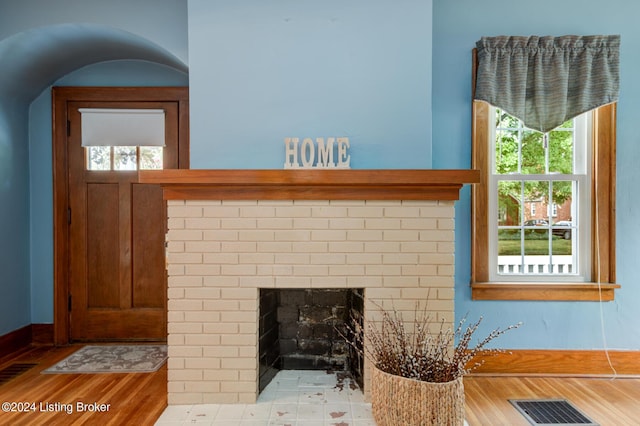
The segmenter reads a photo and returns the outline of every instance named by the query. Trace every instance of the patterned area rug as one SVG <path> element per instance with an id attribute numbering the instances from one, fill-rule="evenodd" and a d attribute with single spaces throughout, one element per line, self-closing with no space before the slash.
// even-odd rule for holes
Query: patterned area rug
<path id="1" fill-rule="evenodd" d="M 85 373 L 89 374 L 98 373 L 132 373 L 157 371 L 167 359 L 167 345 L 103 345 L 101 346 L 85 346 L 53 366 L 43 371 L 44 374 L 64 373 L 73 374 Z"/>

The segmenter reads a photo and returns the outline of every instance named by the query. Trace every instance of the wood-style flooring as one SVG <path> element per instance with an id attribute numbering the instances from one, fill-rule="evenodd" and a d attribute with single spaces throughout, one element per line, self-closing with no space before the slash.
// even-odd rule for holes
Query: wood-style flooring
<path id="1" fill-rule="evenodd" d="M 492 377 L 470 376 L 464 378 L 467 420 L 470 426 L 477 425 L 506 425 L 510 426 L 529 425 L 528 421 L 510 404 L 509 399 L 566 399 L 591 419 L 602 426 L 640 426 L 640 378 L 619 378 L 531 377 Z"/>
<path id="2" fill-rule="evenodd" d="M 80 346 L 55 347 L 47 346 L 37 346 L 20 351 L 12 356 L 0 359 L 0 369 L 15 363 L 38 363 L 35 367 L 13 379 L 0 385 L 0 403 L 13 402 L 28 406 L 19 408 L 30 410 L 29 404 L 35 404 L 34 411 L 21 412 L 17 413 L 0 411 L 0 425 L 106 425 L 153 425 L 167 406 L 167 375 L 166 364 L 155 373 L 97 374 L 41 374 L 42 371 L 76 351 Z M 77 411 L 77 402 L 89 404 L 108 404 L 108 412 Z M 68 415 L 65 404 L 72 404 L 72 413 Z M 41 402 L 43 408 L 50 411 L 41 411 Z"/>
<path id="3" fill-rule="evenodd" d="M 35 411 L 16 413 L 0 412 L 0 425 L 152 425 L 167 406 L 167 371 L 165 366 L 155 373 L 123 374 L 99 374 L 57 375 L 41 374 L 42 371 L 77 350 L 78 346 L 58 347 L 34 346 L 0 359 L 0 369 L 15 363 L 33 363 L 38 364 L 26 372 L 0 385 L 0 402 L 23 404 L 22 409 L 35 407 Z M 567 399 L 592 419 L 603 426 L 640 425 L 640 379 L 618 378 L 614 380 L 605 378 L 496 377 L 470 376 L 465 378 L 466 413 L 469 426 L 525 426 L 529 424 L 519 412 L 509 403 L 509 399 L 561 398 Z M 77 412 L 77 402 L 89 404 L 109 404 L 107 412 Z M 71 415 L 66 412 L 63 404 L 71 404 L 73 408 Z"/>

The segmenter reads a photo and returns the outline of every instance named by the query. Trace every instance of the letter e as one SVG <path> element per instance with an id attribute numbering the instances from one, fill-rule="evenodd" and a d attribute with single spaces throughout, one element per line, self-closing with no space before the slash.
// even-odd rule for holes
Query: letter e
<path id="1" fill-rule="evenodd" d="M 350 147 L 349 138 L 345 137 L 337 138 L 338 146 L 338 163 L 337 168 L 350 168 L 350 156 L 347 152 L 347 149 Z"/>

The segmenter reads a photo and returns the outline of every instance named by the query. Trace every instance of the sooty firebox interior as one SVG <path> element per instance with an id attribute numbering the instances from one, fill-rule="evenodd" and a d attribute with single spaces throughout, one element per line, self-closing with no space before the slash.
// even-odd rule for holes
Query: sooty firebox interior
<path id="1" fill-rule="evenodd" d="M 259 391 L 263 390 L 279 370 L 324 370 L 349 372 L 362 386 L 362 375 L 363 361 L 356 351 L 347 343 L 337 330 L 345 330 L 345 324 L 356 319 L 363 320 L 364 289 L 260 289 L 259 341 Z"/>

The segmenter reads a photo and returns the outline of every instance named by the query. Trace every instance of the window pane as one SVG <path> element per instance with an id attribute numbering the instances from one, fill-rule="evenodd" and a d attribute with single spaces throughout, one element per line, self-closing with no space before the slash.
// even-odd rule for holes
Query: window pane
<path id="1" fill-rule="evenodd" d="M 539 132 L 527 130 L 523 134 L 522 143 L 522 174 L 545 174 L 545 151 L 543 141 L 543 135 Z"/>
<path id="2" fill-rule="evenodd" d="M 552 202 L 556 204 L 554 220 L 556 221 L 567 220 L 571 220 L 573 214 L 572 211 L 572 200 L 575 198 L 574 191 L 578 183 L 574 181 L 551 181 Z"/>
<path id="3" fill-rule="evenodd" d="M 497 229 L 498 253 L 498 274 L 522 274 L 522 256 L 524 248 L 524 242 L 522 230 L 523 206 L 523 182 L 518 180 L 510 181 L 498 181 L 498 225 Z"/>
<path id="4" fill-rule="evenodd" d="M 163 169 L 163 147 L 149 146 L 140 146 L 140 170 L 150 170 Z"/>
<path id="5" fill-rule="evenodd" d="M 549 172 L 553 173 L 572 174 L 574 170 L 573 163 L 574 165 L 574 132 L 571 130 L 553 131 L 549 133 Z M 572 121 L 567 122 L 571 123 Z"/>
<path id="6" fill-rule="evenodd" d="M 114 149 L 114 170 L 137 170 L 136 146 L 115 146 Z"/>
<path id="7" fill-rule="evenodd" d="M 522 219 L 521 213 L 522 199 L 522 185 L 521 181 L 498 181 L 498 226 L 512 226 L 519 227 Z"/>
<path id="8" fill-rule="evenodd" d="M 496 108 L 496 128 L 501 129 L 509 129 L 507 128 L 518 129 L 520 126 L 520 120 L 504 111 L 500 109 Z"/>
<path id="9" fill-rule="evenodd" d="M 536 226 L 544 226 L 548 225 L 549 205 L 549 201 L 550 181 L 523 181 L 524 195 L 524 201 L 526 216 L 524 219 L 525 225 Z M 530 208 L 532 204 L 536 205 L 535 209 Z"/>
<path id="10" fill-rule="evenodd" d="M 519 143 L 519 130 L 498 130 L 496 136 L 496 173 L 501 174 L 518 173 Z"/>
<path id="11" fill-rule="evenodd" d="M 540 274 L 549 273 L 550 263 L 550 239 L 548 213 L 549 209 L 548 199 L 550 186 L 550 182 L 546 181 L 526 181 L 523 183 L 525 204 L 537 203 L 538 207 L 535 214 L 529 214 L 524 218 L 523 227 L 524 242 L 523 273 L 528 274 Z M 536 144 L 542 145 L 536 140 Z M 525 210 L 531 213 L 531 209 Z"/>
<path id="12" fill-rule="evenodd" d="M 111 147 L 107 146 L 90 146 L 85 148 L 87 157 L 87 170 L 92 170 L 96 171 L 103 170 L 111 170 Z"/>
<path id="13" fill-rule="evenodd" d="M 498 274 L 517 274 L 521 273 L 522 249 L 522 235 L 520 229 L 498 229 Z"/>
<path id="14" fill-rule="evenodd" d="M 576 251 L 573 250 L 573 243 L 571 239 L 567 240 L 554 236 L 553 239 L 552 264 L 553 268 L 553 273 L 558 274 L 573 274 L 577 270 L 576 257 L 572 254 Z"/>
<path id="15" fill-rule="evenodd" d="M 557 274 L 572 274 L 577 273 L 578 269 L 577 260 L 577 245 L 578 235 L 576 231 L 576 224 L 573 212 L 578 210 L 576 210 L 573 202 L 577 188 L 577 182 L 565 181 L 552 181 L 552 188 L 553 195 L 556 205 L 556 215 L 553 222 L 551 231 L 553 240 L 552 253 L 552 263 L 554 266 L 553 272 Z"/>

